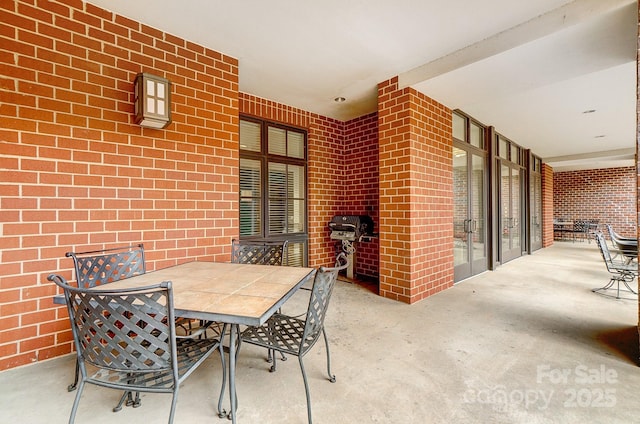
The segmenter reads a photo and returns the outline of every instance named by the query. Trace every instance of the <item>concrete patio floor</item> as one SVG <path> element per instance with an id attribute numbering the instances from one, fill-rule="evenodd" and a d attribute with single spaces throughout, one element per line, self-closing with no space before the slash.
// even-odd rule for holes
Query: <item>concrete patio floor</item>
<path id="1" fill-rule="evenodd" d="M 594 242 L 556 242 L 553 246 L 504 264 L 497 271 L 483 273 L 417 304 L 408 305 L 381 298 L 364 286 L 340 282 L 335 290 L 326 324 L 337 383 L 327 382 L 324 344 L 320 341 L 304 361 L 310 383 L 314 423 L 626 423 L 640 422 L 640 369 L 638 365 L 638 298 L 615 299 L 590 292 L 608 282 L 608 274 Z M 269 373 L 264 350 L 243 344 L 238 363 L 237 388 L 239 398 L 238 423 L 306 423 L 305 394 L 296 357 L 280 363 L 276 374 Z M 68 355 L 0 373 L 0 423 L 58 424 L 67 422 L 75 393 L 65 390 L 72 378 L 75 357 Z M 162 423 L 167 421 L 171 396 L 162 394 L 142 394 L 142 407 L 111 412 L 121 393 L 117 391 L 86 385 L 75 423 Z M 218 355 L 214 355 L 180 387 L 175 423 L 227 423 L 215 415 L 221 373 Z M 286 313 L 305 308 L 305 299 L 297 294 L 286 306 Z"/>

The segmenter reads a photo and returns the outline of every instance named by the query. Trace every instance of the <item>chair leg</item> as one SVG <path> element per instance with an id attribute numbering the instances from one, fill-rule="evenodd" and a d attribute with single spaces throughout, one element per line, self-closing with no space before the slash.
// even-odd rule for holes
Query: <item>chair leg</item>
<path id="1" fill-rule="evenodd" d="M 123 405 L 127 399 L 127 398 L 130 394 L 130 392 L 125 391 L 122 395 L 118 403 L 112 410 L 114 412 L 119 412 L 122 408 Z"/>
<path id="2" fill-rule="evenodd" d="M 69 420 L 69 424 L 73 424 L 75 421 L 75 419 L 78 407 L 84 387 L 85 383 L 84 380 L 81 380 L 77 388 L 77 392 L 75 398 L 72 408 Z"/>
<path id="3" fill-rule="evenodd" d="M 67 390 L 70 392 L 76 389 L 77 387 L 78 382 L 79 378 L 79 363 L 77 357 L 76 358 L 75 369 L 75 373 L 74 382 L 67 387 Z"/>
<path id="4" fill-rule="evenodd" d="M 267 361 L 268 363 L 272 363 L 273 359 L 275 356 L 275 351 L 271 349 L 268 349 L 268 354 Z M 281 357 L 281 361 L 286 361 L 287 359 L 287 358 L 284 353 L 280 352 Z"/>
<path id="5" fill-rule="evenodd" d="M 174 419 L 175 412 L 178 394 L 179 385 L 176 384 L 176 386 L 172 395 L 172 400 L 168 422 L 168 424 L 172 424 Z"/>
<path id="6" fill-rule="evenodd" d="M 303 358 L 304 357 L 300 356 L 298 357 L 305 387 L 305 391 L 307 404 L 308 422 L 310 424 L 312 424 L 311 406 L 310 399 L 310 393 L 307 379 L 305 369 L 303 363 Z"/>
<path id="7" fill-rule="evenodd" d="M 136 392 L 134 397 L 131 391 L 125 391 L 121 397 L 117 405 L 113 408 L 113 412 L 119 412 L 122 408 L 123 404 L 126 406 L 131 406 L 136 408 L 141 406 L 140 393 Z"/>
<path id="8" fill-rule="evenodd" d="M 329 381 L 333 383 L 337 382 L 336 381 L 336 377 L 331 372 L 330 353 L 328 340 L 324 327 L 323 328 L 323 334 L 326 348 L 327 362 L 327 372 L 329 377 Z"/>
<path id="9" fill-rule="evenodd" d="M 134 397 L 132 393 L 133 392 L 128 392 L 127 401 L 126 406 L 131 406 L 134 408 L 140 407 L 141 405 L 140 396 L 140 392 L 136 392 Z"/>
<path id="10" fill-rule="evenodd" d="M 633 281 L 634 277 L 629 281 L 627 276 L 612 276 L 608 284 L 600 288 L 592 289 L 592 292 L 605 291 L 612 287 L 615 284 L 617 284 L 616 289 L 616 299 L 620 299 L 620 283 L 623 283 L 628 290 L 632 293 L 637 295 L 638 293 L 631 288 L 628 284 L 628 282 Z"/>

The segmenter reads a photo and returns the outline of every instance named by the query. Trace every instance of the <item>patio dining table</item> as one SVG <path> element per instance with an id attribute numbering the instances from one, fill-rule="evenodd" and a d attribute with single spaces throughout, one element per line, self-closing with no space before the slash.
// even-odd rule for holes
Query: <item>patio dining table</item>
<path id="1" fill-rule="evenodd" d="M 236 366 L 236 346 L 240 331 L 239 325 L 260 326 L 293 295 L 297 289 L 312 279 L 315 273 L 315 268 L 211 262 L 200 262 L 196 261 L 166 268 L 114 282 L 108 284 L 114 288 L 135 288 L 170 280 L 173 284 L 175 316 L 206 321 L 215 321 L 229 324 L 229 381 L 230 417 L 232 423 L 236 424 L 236 408 L 237 404 L 235 374 Z M 56 296 L 55 302 L 60 304 L 60 296 Z"/>

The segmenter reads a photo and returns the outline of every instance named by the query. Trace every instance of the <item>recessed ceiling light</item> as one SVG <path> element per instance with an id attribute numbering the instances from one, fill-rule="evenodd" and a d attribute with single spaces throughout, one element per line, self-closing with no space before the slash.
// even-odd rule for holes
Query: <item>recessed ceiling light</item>
<path id="1" fill-rule="evenodd" d="M 338 103 L 342 103 L 346 101 L 346 98 L 342 97 L 338 97 L 334 98 L 334 101 Z"/>
<path id="2" fill-rule="evenodd" d="M 590 110 L 586 110 L 581 113 L 585 114 L 588 114 L 596 112 L 596 110 L 594 109 L 588 109 Z"/>

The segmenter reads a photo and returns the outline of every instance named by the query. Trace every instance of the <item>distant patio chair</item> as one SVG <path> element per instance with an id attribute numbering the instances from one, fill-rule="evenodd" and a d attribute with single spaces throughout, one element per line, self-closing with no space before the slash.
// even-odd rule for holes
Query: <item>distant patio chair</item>
<path id="1" fill-rule="evenodd" d="M 52 274 L 47 278 L 63 289 L 77 353 L 81 376 L 69 420 L 73 424 L 85 384 L 89 383 L 113 389 L 138 392 L 173 393 L 168 423 L 173 423 L 179 388 L 183 381 L 220 345 L 218 340 L 203 338 L 177 338 L 175 324 L 173 297 L 171 282 L 165 282 L 137 289 L 111 289 L 106 285 L 91 289 L 70 286 L 62 276 Z"/>
<path id="2" fill-rule="evenodd" d="M 589 220 L 574 220 L 573 227 L 571 231 L 573 238 L 573 242 L 577 239 L 588 240 L 588 236 L 590 227 Z"/>

